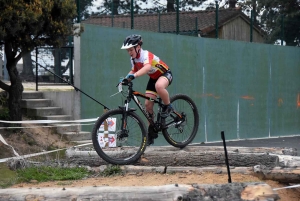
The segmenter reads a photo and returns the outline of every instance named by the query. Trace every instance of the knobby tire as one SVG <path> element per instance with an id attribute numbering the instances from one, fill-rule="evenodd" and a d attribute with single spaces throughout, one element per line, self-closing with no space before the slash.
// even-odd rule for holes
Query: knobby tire
<path id="1" fill-rule="evenodd" d="M 175 147 L 183 148 L 193 141 L 197 133 L 199 124 L 199 117 L 198 110 L 195 103 L 194 102 L 191 98 L 186 95 L 182 94 L 178 94 L 171 97 L 170 100 L 171 103 L 176 112 L 180 114 L 184 114 L 186 115 L 185 122 L 184 122 L 178 126 L 180 128 L 177 128 L 174 126 L 167 129 L 163 129 L 162 132 L 164 137 L 169 144 Z M 164 124 L 167 124 L 174 121 L 174 118 L 172 118 L 172 114 L 164 120 Z M 173 117 L 175 116 L 173 113 Z"/>
<path id="2" fill-rule="evenodd" d="M 132 164 L 138 160 L 144 152 L 146 148 L 147 144 L 147 133 L 145 125 L 141 118 L 135 113 L 131 111 L 127 112 L 126 133 L 127 131 L 129 136 L 125 137 L 121 130 L 122 125 L 123 111 L 122 109 L 115 109 L 109 111 L 105 113 L 100 117 L 99 117 L 94 126 L 92 133 L 92 139 L 93 145 L 97 153 L 102 159 L 111 164 L 120 165 Z M 110 133 L 110 136 L 115 136 L 116 143 L 116 147 L 104 146 L 103 142 L 101 137 L 104 136 L 104 140 L 109 141 L 114 137 L 108 138 Z M 106 132 L 107 135 L 102 134 L 104 133 L 103 129 L 99 131 L 101 125 L 103 126 L 105 121 L 109 123 L 107 124 L 113 128 L 115 127 L 115 131 L 109 129 Z M 116 118 L 116 125 L 110 125 L 108 124 L 113 124 L 112 118 Z"/>

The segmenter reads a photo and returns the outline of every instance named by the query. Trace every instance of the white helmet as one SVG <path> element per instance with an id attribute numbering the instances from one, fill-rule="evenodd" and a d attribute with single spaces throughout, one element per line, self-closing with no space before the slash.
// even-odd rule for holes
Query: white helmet
<path id="1" fill-rule="evenodd" d="M 135 46 L 140 45 L 142 45 L 143 41 L 142 43 L 142 39 L 140 35 L 132 34 L 134 35 L 127 36 L 124 41 L 122 46 L 121 49 L 128 49 Z"/>

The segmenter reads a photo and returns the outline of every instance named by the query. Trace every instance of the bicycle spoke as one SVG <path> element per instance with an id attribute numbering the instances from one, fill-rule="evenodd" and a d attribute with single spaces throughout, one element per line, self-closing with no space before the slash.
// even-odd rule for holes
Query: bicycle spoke
<path id="1" fill-rule="evenodd" d="M 101 118 L 98 124 L 98 129 L 93 132 L 93 140 L 94 146 L 98 154 L 105 160 L 111 163 L 116 164 L 128 164 L 138 159 L 142 152 L 145 148 L 146 140 L 145 131 L 143 126 L 136 117 L 135 115 L 129 114 L 125 123 L 126 125 L 125 130 L 122 130 L 122 110 L 114 110 L 117 112 L 112 112 L 104 118 Z M 108 129 L 103 129 L 106 122 L 107 124 Z"/>
<path id="2" fill-rule="evenodd" d="M 174 146 L 183 147 L 192 141 L 196 134 L 198 127 L 199 122 L 199 118 L 197 109 L 195 105 L 190 98 L 184 95 L 177 95 L 171 100 L 174 111 L 170 116 L 165 119 L 164 125 L 169 128 L 164 130 L 164 135 L 166 139 L 170 144 Z"/>

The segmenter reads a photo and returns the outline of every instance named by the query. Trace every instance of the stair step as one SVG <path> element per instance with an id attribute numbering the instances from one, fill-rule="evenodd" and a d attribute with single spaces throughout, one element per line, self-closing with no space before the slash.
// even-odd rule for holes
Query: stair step
<path id="1" fill-rule="evenodd" d="M 79 132 L 67 132 L 63 133 L 67 138 L 68 140 L 73 141 L 91 140 L 91 133 L 86 131 L 81 131 Z"/>
<path id="2" fill-rule="evenodd" d="M 24 91 L 22 94 L 22 99 L 43 99 L 43 93 L 39 91 Z"/>
<path id="3" fill-rule="evenodd" d="M 62 114 L 61 115 L 57 115 L 41 116 L 37 116 L 37 119 L 44 120 L 71 120 L 71 116 L 70 115 L 66 115 Z"/>
<path id="4" fill-rule="evenodd" d="M 63 114 L 63 109 L 60 107 L 55 107 L 51 105 L 53 104 L 52 100 L 43 98 L 43 92 L 37 91 L 24 91 L 22 94 L 21 106 L 23 114 L 34 119 L 45 120 L 59 120 L 57 121 L 71 120 L 72 116 Z M 78 141 L 78 142 L 87 140 L 91 141 L 91 133 L 89 132 L 81 131 L 81 125 L 69 125 L 73 123 L 64 122 L 60 122 L 62 124 L 67 126 L 59 126 L 59 123 L 49 123 L 45 125 L 53 125 L 56 130 L 58 134 L 65 134 L 68 140 L 73 141 Z"/>
<path id="5" fill-rule="evenodd" d="M 25 108 L 21 110 L 25 113 L 23 114 L 25 114 L 30 117 L 36 117 L 40 116 L 38 117 L 47 116 L 58 115 L 62 114 L 62 108 L 60 107 L 41 107 L 39 108 Z"/>
<path id="6" fill-rule="evenodd" d="M 47 99 L 22 99 L 21 104 L 21 108 L 34 108 L 43 107 L 47 107 L 51 106 L 51 100 Z"/>

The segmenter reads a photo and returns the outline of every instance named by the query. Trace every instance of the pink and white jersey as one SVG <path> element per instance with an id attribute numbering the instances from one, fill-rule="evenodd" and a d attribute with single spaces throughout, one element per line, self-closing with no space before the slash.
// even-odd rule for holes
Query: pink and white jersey
<path id="1" fill-rule="evenodd" d="M 146 50 L 141 49 L 140 52 L 139 57 L 132 60 L 132 58 L 131 57 L 132 71 L 135 72 L 136 72 L 142 68 L 145 64 L 149 64 L 151 65 L 151 69 L 147 74 L 153 79 L 157 79 L 168 70 L 169 70 L 169 67 L 161 60 L 157 56 L 150 52 Z"/>

